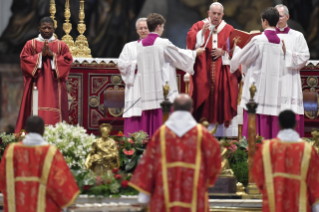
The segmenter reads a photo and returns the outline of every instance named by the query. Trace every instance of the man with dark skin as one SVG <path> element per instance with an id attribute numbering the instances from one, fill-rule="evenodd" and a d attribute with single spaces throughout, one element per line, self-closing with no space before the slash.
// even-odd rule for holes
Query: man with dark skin
<path id="1" fill-rule="evenodd" d="M 29 40 L 24 47 L 20 56 L 21 62 L 21 67 L 24 79 L 24 91 L 19 114 L 15 130 L 18 134 L 25 126 L 26 119 L 32 114 L 32 91 L 34 86 L 37 86 L 38 91 L 38 114 L 44 121 L 46 125 L 54 125 L 59 122 L 68 121 L 68 104 L 66 84 L 65 83 L 73 61 L 72 56 L 66 44 L 63 42 L 55 38 L 53 34 L 55 29 L 53 20 L 49 17 L 45 17 L 41 19 L 39 29 L 40 35 L 35 39 Z"/>

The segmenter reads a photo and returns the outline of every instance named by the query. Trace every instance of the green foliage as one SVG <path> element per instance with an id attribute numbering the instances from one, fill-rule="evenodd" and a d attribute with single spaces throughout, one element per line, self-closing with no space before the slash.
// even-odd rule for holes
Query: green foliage
<path id="1" fill-rule="evenodd" d="M 0 134 L 0 162 L 2 157 L 2 156 L 6 147 L 11 143 L 16 142 L 20 139 L 21 134 L 7 134 L 4 132 Z"/>
<path id="2" fill-rule="evenodd" d="M 236 176 L 237 181 L 243 183 L 244 186 L 247 186 L 248 182 L 248 156 L 247 151 L 240 148 L 238 148 L 236 152 L 229 158 L 229 162 L 230 166 L 233 171 L 235 176 Z"/>

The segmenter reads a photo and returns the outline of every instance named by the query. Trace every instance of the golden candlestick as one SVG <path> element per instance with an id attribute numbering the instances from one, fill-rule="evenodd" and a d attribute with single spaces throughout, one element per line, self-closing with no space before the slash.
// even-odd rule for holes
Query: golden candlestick
<path id="1" fill-rule="evenodd" d="M 72 55 L 74 56 L 76 54 L 76 50 L 73 38 L 69 35 L 69 34 L 72 29 L 72 24 L 68 22 L 71 16 L 69 0 L 66 0 L 65 6 L 65 10 L 64 14 L 66 21 L 67 22 L 63 24 L 63 29 L 66 34 L 62 37 L 62 41 L 66 43 L 69 48 Z"/>
<path id="2" fill-rule="evenodd" d="M 80 34 L 77 38 L 75 43 L 76 49 L 75 57 L 87 57 L 91 58 L 91 51 L 88 44 L 87 39 L 83 34 L 84 33 L 86 29 L 86 25 L 84 23 L 85 14 L 84 9 L 84 0 L 80 0 L 80 5 L 79 18 L 80 20 L 77 28 Z"/>
<path id="3" fill-rule="evenodd" d="M 57 26 L 57 21 L 55 19 L 56 8 L 55 4 L 55 0 L 50 0 L 50 7 L 49 11 L 51 15 L 50 18 L 51 16 L 51 18 L 54 22 L 54 27 L 56 30 Z M 54 32 L 54 35 L 56 39 L 58 38 L 56 34 Z"/>

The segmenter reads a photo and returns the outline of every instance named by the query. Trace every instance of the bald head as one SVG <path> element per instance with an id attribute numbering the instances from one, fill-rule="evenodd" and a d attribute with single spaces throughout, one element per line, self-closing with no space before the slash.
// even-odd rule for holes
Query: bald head
<path id="1" fill-rule="evenodd" d="M 186 111 L 191 112 L 193 108 L 193 102 L 189 95 L 185 94 L 179 94 L 175 99 L 173 104 L 174 110 L 175 111 Z"/>

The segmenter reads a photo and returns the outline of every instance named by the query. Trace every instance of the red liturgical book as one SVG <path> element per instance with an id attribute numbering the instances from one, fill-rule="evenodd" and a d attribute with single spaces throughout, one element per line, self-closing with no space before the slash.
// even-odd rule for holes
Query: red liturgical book
<path id="1" fill-rule="evenodd" d="M 239 38 L 237 42 L 237 46 L 241 48 L 242 48 L 249 43 L 254 36 L 262 34 L 261 33 L 261 32 L 257 30 L 255 31 L 251 31 L 250 33 L 243 31 L 235 29 L 230 36 L 229 39 L 231 45 L 230 47 L 232 50 L 233 46 L 233 41 L 235 38 Z"/>

